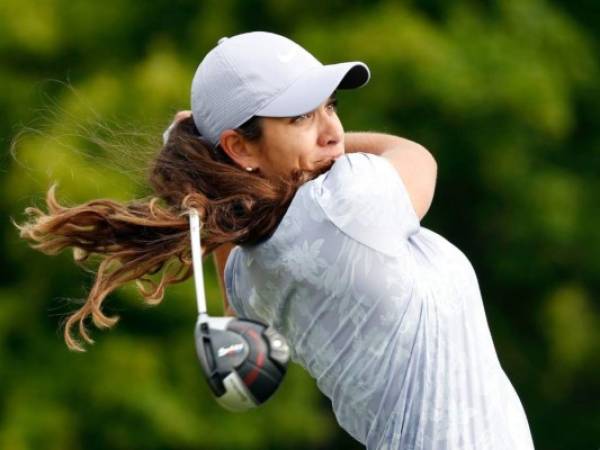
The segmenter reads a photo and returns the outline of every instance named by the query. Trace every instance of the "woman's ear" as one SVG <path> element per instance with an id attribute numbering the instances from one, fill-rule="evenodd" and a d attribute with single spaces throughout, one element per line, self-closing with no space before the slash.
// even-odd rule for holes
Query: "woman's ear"
<path id="1" fill-rule="evenodd" d="M 244 169 L 247 167 L 258 167 L 258 162 L 256 156 L 256 147 L 249 142 L 238 132 L 232 129 L 228 129 L 221 133 L 220 141 L 220 145 L 223 151 L 239 166 Z"/>

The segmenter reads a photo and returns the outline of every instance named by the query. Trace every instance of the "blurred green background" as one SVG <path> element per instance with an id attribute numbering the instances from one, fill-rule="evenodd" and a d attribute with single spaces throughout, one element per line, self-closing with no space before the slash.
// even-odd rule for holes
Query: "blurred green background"
<path id="1" fill-rule="evenodd" d="M 337 426 L 328 401 L 303 369 L 293 364 L 282 387 L 266 405 L 247 414 L 230 414 L 215 404 L 197 366 L 192 337 L 196 313 L 192 280 L 169 289 L 160 307 L 145 307 L 131 285 L 108 296 L 107 311 L 121 315 L 121 321 L 109 332 L 93 331 L 97 342 L 84 355 L 67 351 L 58 323 L 86 296 L 93 277 L 74 265 L 69 251 L 52 258 L 28 248 L 8 219 L 22 222 L 25 206 L 44 206 L 44 193 L 53 181 L 59 181 L 58 200 L 67 205 L 105 197 L 124 201 L 148 194 L 143 169 L 159 146 L 160 134 L 177 110 L 189 108 L 189 85 L 198 63 L 220 37 L 252 30 L 266 30 L 288 35 L 326 63 L 360 59 L 370 66 L 373 78 L 365 88 L 339 94 L 339 114 L 346 129 L 390 132 L 424 144 L 438 160 L 439 174 L 435 199 L 422 225 L 443 234 L 469 257 L 478 273 L 486 311 L 500 361 L 524 404 L 537 449 L 559 450 L 600 448 L 600 339 L 598 298 L 600 290 L 600 181 L 600 142 L 599 3 L 537 0 L 377 1 L 121 0 L 2 0 L 0 7 L 0 136 L 3 150 L 0 161 L 2 250 L 0 259 L 0 448 L 9 450 L 140 449 L 363 449 Z M 212 260 L 204 267 L 211 314 L 223 311 Z"/>

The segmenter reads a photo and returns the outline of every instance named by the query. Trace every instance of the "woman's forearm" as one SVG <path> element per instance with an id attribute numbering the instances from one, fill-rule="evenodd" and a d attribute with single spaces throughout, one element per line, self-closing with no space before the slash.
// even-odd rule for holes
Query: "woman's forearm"
<path id="1" fill-rule="evenodd" d="M 344 136 L 345 146 L 345 153 L 360 152 L 370 153 L 380 155 L 384 152 L 393 148 L 404 147 L 414 147 L 420 145 L 415 142 L 407 139 L 385 133 L 373 132 L 346 132 Z"/>

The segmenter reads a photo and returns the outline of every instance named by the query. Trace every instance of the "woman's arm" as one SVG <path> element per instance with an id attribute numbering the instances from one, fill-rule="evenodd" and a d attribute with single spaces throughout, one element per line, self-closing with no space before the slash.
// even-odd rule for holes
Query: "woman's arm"
<path id="1" fill-rule="evenodd" d="M 433 156 L 426 148 L 415 142 L 400 137 L 382 133 L 362 132 L 349 132 L 344 135 L 346 153 L 359 152 L 372 153 L 386 158 L 397 171 L 407 189 L 414 209 L 420 221 L 429 209 L 433 199 L 436 184 L 437 172 L 437 164 Z"/>
<path id="2" fill-rule="evenodd" d="M 222 245 L 213 251 L 213 259 L 217 273 L 219 286 L 221 291 L 224 305 L 224 314 L 227 316 L 235 316 L 235 313 L 231 307 L 230 308 L 225 288 L 224 279 L 224 271 L 228 255 L 234 247 L 236 245 L 229 243 Z"/>
<path id="3" fill-rule="evenodd" d="M 344 137 L 345 153 L 359 152 L 363 152 L 381 155 L 383 152 L 392 148 L 412 148 L 421 145 L 407 139 L 385 133 L 373 132 L 345 132 Z"/>

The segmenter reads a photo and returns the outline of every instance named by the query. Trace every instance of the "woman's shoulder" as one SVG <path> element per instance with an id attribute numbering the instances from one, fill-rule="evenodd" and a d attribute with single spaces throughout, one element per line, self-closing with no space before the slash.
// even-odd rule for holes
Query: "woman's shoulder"
<path id="1" fill-rule="evenodd" d="M 270 255 L 277 260 L 287 248 L 292 248 L 308 240 L 312 241 L 351 238 L 388 255 L 395 254 L 402 240 L 418 230 L 419 224 L 418 219 L 410 208 L 410 201 L 399 177 L 388 161 L 377 155 L 359 152 L 353 152 L 339 157 L 328 171 L 305 183 L 299 187 L 286 213 L 271 237 L 256 247 L 248 249 L 260 252 L 261 258 Z"/>
<path id="2" fill-rule="evenodd" d="M 360 152 L 354 152 L 342 155 L 335 161 L 330 170 L 313 180 L 312 186 L 312 194 L 317 196 L 321 200 L 332 200 L 339 204 L 339 200 L 349 201 L 358 206 L 363 206 L 362 202 L 370 203 L 374 201 L 378 202 L 400 200 L 404 200 L 406 189 L 396 170 L 386 158 L 375 154 Z M 394 199 L 391 195 L 396 195 L 399 199 Z"/>
<path id="3" fill-rule="evenodd" d="M 372 173 L 382 170 L 381 164 L 386 165 L 386 161 L 380 156 L 373 154 L 362 152 L 354 152 L 350 153 L 345 153 L 336 159 L 330 170 L 323 174 L 317 180 L 324 182 L 328 181 L 335 180 L 349 176 L 358 176 L 367 177 Z"/>
<path id="4" fill-rule="evenodd" d="M 312 203 L 322 212 L 324 216 L 346 235 L 387 255 L 396 254 L 408 237 L 419 230 L 420 223 L 412 207 L 408 193 L 396 171 L 387 159 L 374 154 L 358 152 L 343 155 L 337 159 L 331 169 L 316 180 L 307 193 Z"/>

